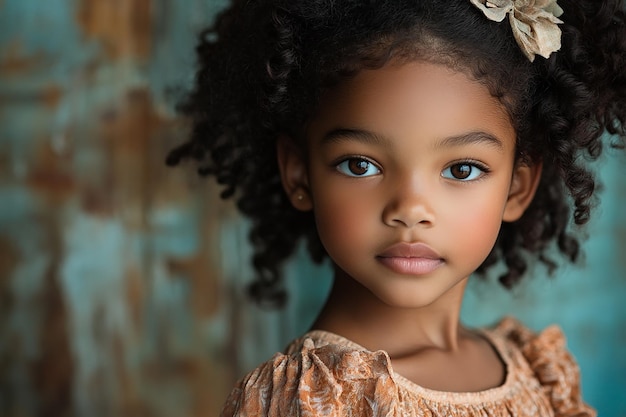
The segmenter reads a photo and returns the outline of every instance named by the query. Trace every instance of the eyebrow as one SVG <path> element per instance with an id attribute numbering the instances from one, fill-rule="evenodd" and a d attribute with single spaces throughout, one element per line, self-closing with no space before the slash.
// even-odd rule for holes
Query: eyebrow
<path id="1" fill-rule="evenodd" d="M 362 143 L 378 145 L 386 145 L 392 143 L 389 139 L 381 135 L 367 130 L 347 128 L 337 128 L 339 129 L 334 129 L 325 134 L 322 139 L 322 144 L 339 143 L 346 141 L 355 140 Z"/>
<path id="2" fill-rule="evenodd" d="M 336 143 L 340 143 L 344 141 L 355 140 L 362 143 L 378 145 L 389 145 L 392 141 L 388 138 L 377 133 L 361 129 L 345 128 L 332 129 L 322 137 L 322 144 Z M 504 150 L 504 145 L 502 141 L 495 136 L 487 132 L 481 131 L 474 131 L 444 138 L 440 140 L 435 144 L 435 148 L 457 147 L 475 144 L 486 144 L 492 146 L 502 153 Z"/>
<path id="3" fill-rule="evenodd" d="M 487 132 L 480 131 L 471 132 L 462 134 L 444 138 L 436 144 L 437 148 L 462 146 L 474 144 L 486 144 L 496 148 L 499 152 L 504 152 L 504 145 L 502 141 L 495 136 Z"/>

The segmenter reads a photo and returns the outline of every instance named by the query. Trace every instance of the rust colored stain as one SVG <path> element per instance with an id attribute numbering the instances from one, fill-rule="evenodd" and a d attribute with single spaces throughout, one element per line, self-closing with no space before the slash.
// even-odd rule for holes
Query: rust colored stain
<path id="1" fill-rule="evenodd" d="M 33 169 L 28 176 L 27 183 L 31 189 L 36 191 L 45 196 L 49 202 L 59 202 L 63 201 L 75 191 L 75 182 L 72 176 L 70 161 L 71 154 L 60 154 L 54 150 L 50 140 L 43 140 L 40 145 L 33 160 Z"/>
<path id="2" fill-rule="evenodd" d="M 22 44 L 19 40 L 15 40 L 3 45 L 2 61 L 0 59 L 0 78 L 10 77 L 23 74 L 40 68 L 44 65 L 46 60 L 43 54 L 40 53 L 32 55 L 27 55 L 23 49 Z"/>
<path id="3" fill-rule="evenodd" d="M 59 260 L 62 259 L 61 252 L 62 243 L 58 231 L 58 220 L 51 216 L 49 223 L 49 249 L 54 255 L 45 275 L 39 302 L 42 314 L 41 332 L 39 336 L 39 343 L 40 349 L 38 358 L 32 363 L 30 369 L 35 389 L 38 395 L 41 415 L 50 416 L 63 416 L 70 415 L 73 405 L 73 359 L 70 347 L 67 325 L 67 312 L 62 293 L 58 280 Z"/>
<path id="4" fill-rule="evenodd" d="M 10 168 L 11 164 L 11 160 L 10 156 L 8 152 L 4 150 L 0 150 L 0 178 L 11 178 L 12 172 L 11 174 Z M 0 119 L 3 115 L 2 112 L 2 106 L 0 101 Z"/>
<path id="5" fill-rule="evenodd" d="M 120 396 L 119 404 L 115 414 L 123 416 L 150 416 L 145 406 L 142 402 L 138 392 L 139 388 L 135 382 L 130 370 L 126 365 L 126 353 L 128 350 L 126 343 L 119 336 L 112 339 L 112 360 L 115 371 L 115 376 Z"/>
<path id="6" fill-rule="evenodd" d="M 38 106 L 42 105 L 46 108 L 42 110 L 52 110 L 56 109 L 64 95 L 63 89 L 55 84 L 50 84 L 50 85 L 34 90 L 30 91 L 27 89 L 15 91 L 10 91 L 7 93 L 0 93 L 0 110 L 8 107 L 17 103 L 33 106 Z M 9 78 L 3 75 L 0 68 L 0 84 L 3 78 Z"/>
<path id="7" fill-rule="evenodd" d="M 215 416 L 221 407 L 222 397 L 219 389 L 207 389 L 207 387 L 216 387 L 216 381 L 222 380 L 222 375 L 215 372 L 215 369 L 211 366 L 211 362 L 207 362 L 203 357 L 193 358 L 193 362 L 189 363 L 187 375 L 187 379 L 191 382 L 190 386 L 191 390 L 192 401 L 190 413 L 191 417 L 208 417 Z"/>
<path id="8" fill-rule="evenodd" d="M 143 276 L 142 272 L 136 268 L 132 267 L 126 271 L 125 278 L 125 286 L 127 302 L 126 304 L 130 310 L 131 318 L 136 329 L 139 329 L 141 325 L 143 317 L 143 308 L 145 304 L 145 294 L 143 282 Z"/>
<path id="9" fill-rule="evenodd" d="M 41 90 L 40 97 L 42 104 L 49 109 L 53 109 L 57 107 L 60 102 L 63 95 L 63 91 L 59 86 L 55 85 L 49 85 Z"/>
<path id="10" fill-rule="evenodd" d="M 117 191 L 117 204 L 122 204 L 127 207 L 138 208 L 134 212 L 138 216 L 131 216 L 124 219 L 126 225 L 134 229 L 147 229 L 145 214 L 150 205 L 152 192 L 159 185 L 153 183 L 151 174 L 150 157 L 153 149 L 152 144 L 154 135 L 165 122 L 157 114 L 152 104 L 152 99 L 148 91 L 137 89 L 129 92 L 122 107 L 112 112 L 106 117 L 102 128 L 103 142 L 109 155 L 112 180 L 112 185 Z"/>
<path id="11" fill-rule="evenodd" d="M 185 415 L 191 417 L 213 417 L 217 415 L 222 404 L 223 398 L 219 388 L 221 384 L 216 381 L 223 381 L 223 376 L 212 367 L 212 363 L 207 361 L 203 354 L 196 354 L 164 360 L 144 362 L 141 373 L 146 386 L 155 390 L 154 395 L 158 395 L 164 386 L 174 386 L 182 384 L 189 388 L 189 397 L 181 407 L 180 415 Z"/>
<path id="12" fill-rule="evenodd" d="M 104 140 L 114 144 L 117 152 L 143 157 L 147 156 L 151 146 L 151 139 L 155 132 L 159 131 L 167 122 L 157 111 L 154 107 L 150 92 L 142 88 L 129 90 L 125 97 L 123 104 L 118 108 L 106 110 L 101 117 Z"/>
<path id="13" fill-rule="evenodd" d="M 113 188 L 111 184 L 111 179 L 109 173 L 103 173 L 103 182 L 98 186 L 89 184 L 85 186 L 80 196 L 81 202 L 82 211 L 96 217 L 114 217 L 114 204 L 111 192 Z"/>
<path id="14" fill-rule="evenodd" d="M 216 268 L 209 263 L 206 254 L 199 254 L 196 256 L 185 259 L 171 259 L 168 263 L 168 268 L 173 275 L 183 275 L 188 279 L 192 288 L 190 301 L 191 307 L 195 317 L 200 318 L 207 318 L 212 316 L 218 309 L 218 299 L 217 295 L 219 287 L 215 274 Z"/>
<path id="15" fill-rule="evenodd" d="M 9 317 L 13 307 L 13 296 L 11 292 L 11 280 L 13 271 L 18 265 L 21 259 L 20 254 L 11 241 L 5 238 L 0 236 L 0 335 L 6 329 L 4 321 Z M 3 365 L 9 365 L 0 356 L 0 375 L 6 375 L 3 369 Z"/>
<path id="16" fill-rule="evenodd" d="M 127 57 L 133 57 L 144 59 L 148 57 L 151 49 L 152 27 L 151 0 L 79 0 L 77 17 L 78 23 L 87 37 L 100 41 L 109 57 L 116 59 Z"/>
<path id="17" fill-rule="evenodd" d="M 154 107 L 150 93 L 144 89 L 134 89 L 127 92 L 121 101 L 100 111 L 93 123 L 89 133 L 100 153 L 106 161 L 106 165 L 96 178 L 90 182 L 82 184 L 81 201 L 83 211 L 92 215 L 108 217 L 114 216 L 119 207 L 132 208 L 134 213 L 144 212 L 149 209 L 154 190 L 159 189 L 160 184 L 154 182 L 154 176 L 165 169 L 162 156 L 154 151 L 158 149 L 155 139 L 159 131 L 167 127 L 172 122 L 160 115 Z M 145 229 L 146 225 L 145 217 L 125 218 L 124 224 L 134 229 Z"/>
<path id="18" fill-rule="evenodd" d="M 9 387 L 11 385 L 5 380 L 10 373 L 10 369 L 13 363 L 19 361 L 19 345 L 7 324 L 9 318 L 14 307 L 13 295 L 11 289 L 11 284 L 12 272 L 18 265 L 20 261 L 20 254 L 10 240 L 0 236 L 0 336 L 4 341 L 5 349 L 0 349 L 0 387 L 6 392 L 0 395 L 0 399 L 5 395 L 11 395 Z M 2 406 L 0 403 L 0 410 L 3 410 Z"/>

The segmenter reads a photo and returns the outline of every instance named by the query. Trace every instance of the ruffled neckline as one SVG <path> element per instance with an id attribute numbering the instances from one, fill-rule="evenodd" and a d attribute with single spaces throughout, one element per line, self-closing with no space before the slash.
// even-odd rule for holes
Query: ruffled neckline
<path id="1" fill-rule="evenodd" d="M 330 344 L 335 344 L 367 354 L 378 355 L 383 354 L 386 358 L 388 371 L 394 381 L 405 389 L 433 402 L 440 402 L 469 405 L 502 400 L 517 392 L 513 369 L 513 362 L 502 338 L 492 331 L 485 329 L 474 330 L 489 343 L 505 366 L 505 381 L 500 385 L 486 390 L 467 392 L 443 391 L 423 387 L 400 374 L 394 370 L 388 353 L 384 350 L 372 351 L 345 337 L 331 332 L 322 330 L 312 330 L 303 335 L 299 340 L 311 339 L 315 347 L 320 347 Z"/>
<path id="2" fill-rule="evenodd" d="M 493 328 L 478 330 L 487 340 L 505 364 L 506 374 L 503 384 L 497 387 L 475 392 L 445 392 L 422 387 L 394 371 L 388 354 L 382 350 L 373 352 L 346 338 L 326 331 L 314 330 L 291 342 L 283 353 L 279 353 L 241 379 L 225 404 L 222 416 L 246 415 L 265 416 L 288 415 L 326 416 L 353 415 L 382 415 L 397 417 L 419 416 L 476 417 L 484 416 L 501 417 L 514 415 L 522 417 L 559 416 L 595 417 L 595 412 L 581 399 L 579 371 L 574 359 L 566 349 L 564 336 L 558 327 L 550 326 L 537 335 L 512 318 L 506 318 Z"/>

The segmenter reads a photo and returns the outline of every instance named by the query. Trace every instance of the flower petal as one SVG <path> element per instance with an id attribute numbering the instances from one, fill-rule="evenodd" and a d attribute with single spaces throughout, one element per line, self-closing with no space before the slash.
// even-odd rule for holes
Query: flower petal
<path id="1" fill-rule="evenodd" d="M 540 8 L 554 16 L 558 18 L 564 13 L 563 9 L 557 4 L 557 0 L 536 0 L 536 7 Z"/>
<path id="2" fill-rule="evenodd" d="M 507 14 L 514 10 L 514 5 L 512 0 L 470 0 L 476 7 L 480 9 L 487 18 L 493 21 L 500 22 L 504 20 Z"/>
<path id="3" fill-rule="evenodd" d="M 513 34 L 522 51 L 528 58 L 532 62 L 537 54 L 547 58 L 561 47 L 561 31 L 557 25 L 563 22 L 557 18 L 564 13 L 558 5 L 556 0 L 470 0 L 472 4 L 482 11 L 485 16 L 492 21 L 502 22 L 508 14 Z"/>
<path id="4" fill-rule="evenodd" d="M 515 38 L 525 54 L 532 62 L 536 54 L 548 58 L 552 52 L 559 50 L 561 46 L 561 32 L 556 23 L 563 23 L 559 19 L 552 14 L 540 8 L 532 6 L 520 7 L 516 8 L 511 18 L 511 24 Z"/>

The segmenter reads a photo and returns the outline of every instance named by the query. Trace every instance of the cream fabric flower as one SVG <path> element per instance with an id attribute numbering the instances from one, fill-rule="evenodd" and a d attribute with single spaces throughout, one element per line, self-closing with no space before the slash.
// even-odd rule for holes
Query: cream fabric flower
<path id="1" fill-rule="evenodd" d="M 537 54 L 547 59 L 552 52 L 558 51 L 561 46 L 561 31 L 557 25 L 564 22 L 557 18 L 562 15 L 563 11 L 558 5 L 556 0 L 469 0 L 491 20 L 501 22 L 508 15 L 515 39 L 528 59 L 532 62 Z"/>

